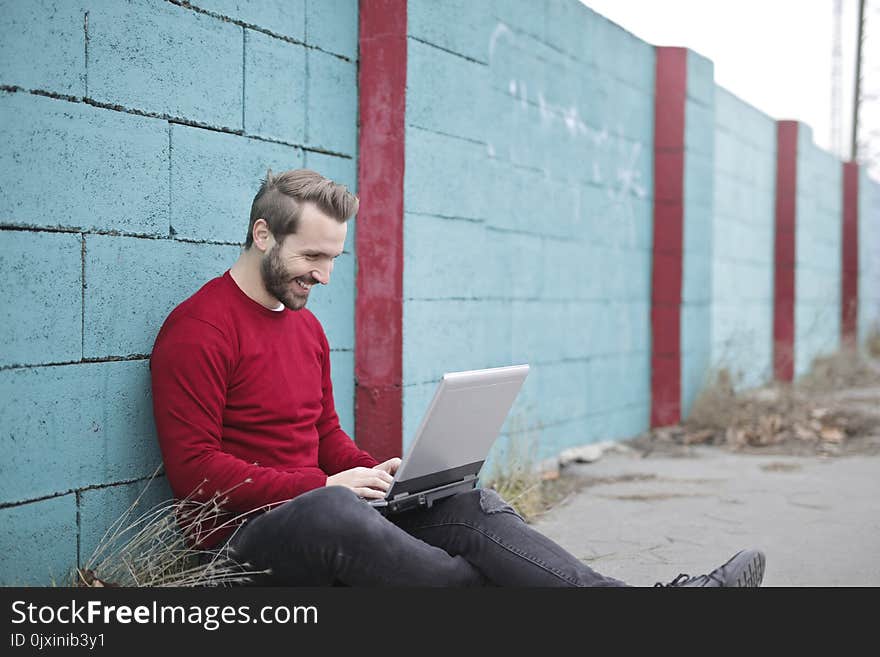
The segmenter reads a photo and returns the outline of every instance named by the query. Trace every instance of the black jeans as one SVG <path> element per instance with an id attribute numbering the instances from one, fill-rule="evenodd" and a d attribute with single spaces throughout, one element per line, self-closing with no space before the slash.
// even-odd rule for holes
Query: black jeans
<path id="1" fill-rule="evenodd" d="M 548 538 L 533 529 L 493 490 L 477 489 L 441 500 L 431 507 L 408 511 L 386 518 L 345 487 L 333 486 L 315 489 L 248 521 L 228 542 L 229 554 L 240 563 L 247 562 L 253 568 L 272 572 L 253 581 L 259 585 L 317 586 L 338 584 L 358 586 L 625 586 L 623 582 L 598 574 Z"/>

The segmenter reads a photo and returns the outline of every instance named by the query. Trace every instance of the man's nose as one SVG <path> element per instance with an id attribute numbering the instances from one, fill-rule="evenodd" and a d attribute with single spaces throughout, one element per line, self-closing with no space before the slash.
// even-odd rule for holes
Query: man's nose
<path id="1" fill-rule="evenodd" d="M 328 267 L 315 269 L 311 273 L 312 277 L 319 283 L 325 285 L 329 284 L 330 277 L 330 273 L 332 270 L 332 265 Z"/>

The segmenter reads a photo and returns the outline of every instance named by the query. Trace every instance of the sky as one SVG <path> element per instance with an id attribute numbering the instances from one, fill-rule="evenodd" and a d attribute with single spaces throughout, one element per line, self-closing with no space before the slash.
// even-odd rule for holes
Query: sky
<path id="1" fill-rule="evenodd" d="M 797 119 L 812 127 L 815 144 L 831 151 L 831 93 L 833 0 L 580 0 L 586 5 L 652 45 L 687 47 L 714 61 L 715 82 L 776 119 Z M 842 71 L 841 87 L 843 104 L 841 111 L 842 140 L 848 160 L 851 135 L 858 0 L 843 0 Z M 871 123 L 880 128 L 880 102 L 874 102 L 870 116 L 861 115 L 860 126 Z M 878 17 L 874 22 L 880 33 L 880 0 L 866 0 L 869 11 Z M 872 56 L 880 51 L 875 45 L 880 38 L 871 40 L 872 65 L 873 79 L 880 77 L 877 59 Z"/>

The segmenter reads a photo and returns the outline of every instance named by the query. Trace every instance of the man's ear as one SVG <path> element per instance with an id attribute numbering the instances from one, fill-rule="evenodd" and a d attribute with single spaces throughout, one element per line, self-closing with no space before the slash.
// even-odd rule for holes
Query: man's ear
<path id="1" fill-rule="evenodd" d="M 266 221 L 260 217 L 254 224 L 252 234 L 254 244 L 260 251 L 265 252 L 271 247 L 274 242 L 274 239 Z"/>

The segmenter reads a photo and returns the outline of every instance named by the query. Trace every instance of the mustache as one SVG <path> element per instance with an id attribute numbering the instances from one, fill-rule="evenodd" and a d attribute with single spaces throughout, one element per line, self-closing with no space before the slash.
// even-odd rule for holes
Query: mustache
<path id="1" fill-rule="evenodd" d="M 303 282 L 304 283 L 312 285 L 317 284 L 317 280 L 309 276 L 310 277 L 295 277 L 291 280 L 298 280 Z"/>

